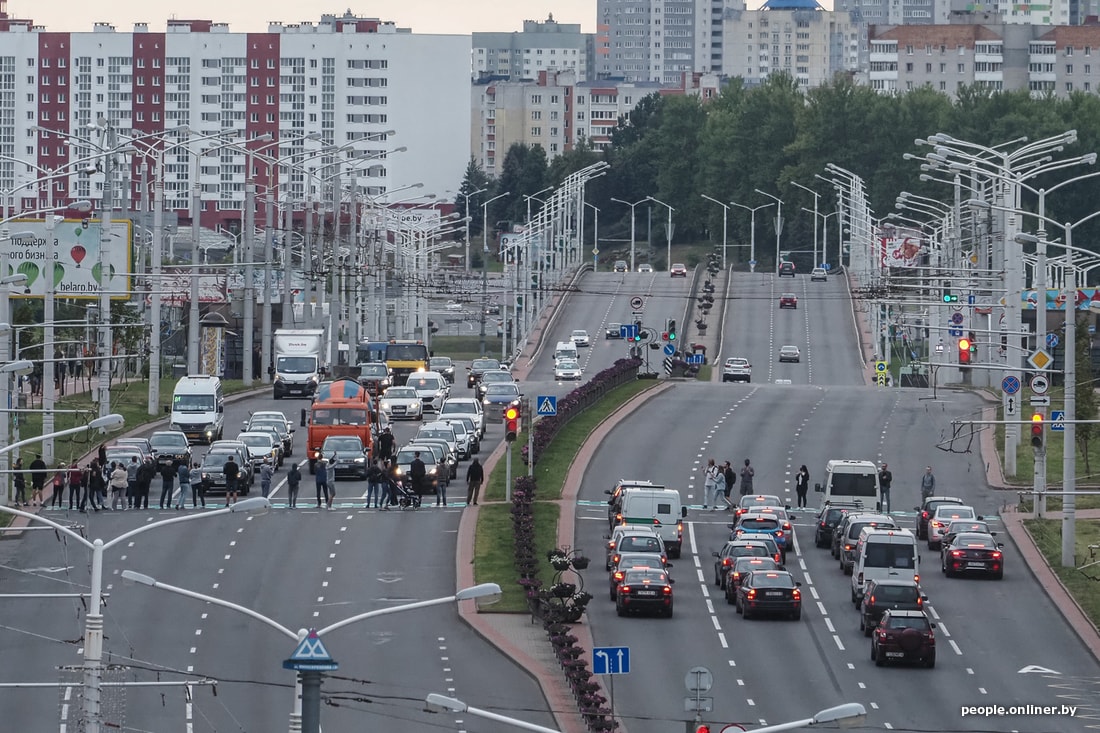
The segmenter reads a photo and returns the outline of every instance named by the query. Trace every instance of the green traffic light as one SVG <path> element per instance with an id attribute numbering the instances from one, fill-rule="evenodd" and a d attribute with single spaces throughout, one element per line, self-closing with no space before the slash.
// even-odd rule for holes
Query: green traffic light
<path id="1" fill-rule="evenodd" d="M 952 294 L 943 294 L 943 303 L 958 303 L 958 295 Z"/>
<path id="2" fill-rule="evenodd" d="M 673 342 L 676 338 L 676 334 L 673 332 L 669 332 L 668 336 L 668 340 Z"/>

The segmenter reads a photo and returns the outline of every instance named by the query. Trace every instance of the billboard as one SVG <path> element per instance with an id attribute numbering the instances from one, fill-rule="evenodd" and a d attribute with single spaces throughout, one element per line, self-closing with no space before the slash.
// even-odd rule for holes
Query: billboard
<path id="1" fill-rule="evenodd" d="M 890 227 L 883 227 L 879 232 L 879 238 L 882 267 L 888 267 L 907 268 L 918 267 L 922 256 L 926 250 L 926 239 L 918 232 L 910 229 Z"/>
<path id="2" fill-rule="evenodd" d="M 0 238 L 0 269 L 6 275 L 21 273 L 27 275 L 27 284 L 23 293 L 13 293 L 11 297 L 42 298 L 49 287 L 57 297 L 97 299 L 101 290 L 101 269 L 100 256 L 101 230 L 99 220 L 66 219 L 56 223 L 50 232 L 43 220 L 17 220 L 7 223 L 8 236 Z M 128 220 L 111 220 L 107 258 L 109 271 L 105 279 L 105 288 L 113 299 L 129 298 L 131 287 L 130 275 L 132 261 L 131 226 Z M 52 262 L 47 262 L 47 236 L 52 236 L 53 244 Z"/>
<path id="3" fill-rule="evenodd" d="M 159 290 L 162 303 L 171 306 L 180 306 L 189 304 L 192 277 L 194 272 L 194 268 L 163 267 Z M 223 269 L 218 271 L 199 271 L 199 295 L 198 299 L 200 303 L 226 303 L 226 294 L 227 272 Z"/>
<path id="4" fill-rule="evenodd" d="M 1100 289 L 1077 289 L 1076 294 L 1076 310 L 1087 311 L 1094 302 L 1100 307 Z M 1046 310 L 1064 311 L 1066 307 L 1066 292 L 1061 290 L 1047 289 L 1045 301 Z M 1023 291 L 1022 296 L 1022 306 L 1024 310 L 1036 310 L 1038 305 L 1038 291 Z"/>

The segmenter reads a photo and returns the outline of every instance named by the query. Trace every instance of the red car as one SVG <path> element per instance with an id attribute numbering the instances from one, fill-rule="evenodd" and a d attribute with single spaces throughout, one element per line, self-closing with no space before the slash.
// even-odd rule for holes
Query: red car
<path id="1" fill-rule="evenodd" d="M 797 309 L 797 305 L 798 301 L 796 295 L 793 293 L 784 293 L 780 295 L 779 304 L 779 308 L 793 308 Z"/>
<path id="2" fill-rule="evenodd" d="M 670 277 L 687 277 L 688 273 L 686 266 L 681 263 L 673 263 L 670 269 Z"/>
<path id="3" fill-rule="evenodd" d="M 936 655 L 934 630 L 936 625 L 930 622 L 923 611 L 890 609 L 886 611 L 872 635 L 871 652 L 870 656 L 877 666 L 882 666 L 888 662 L 918 662 L 930 668 L 935 666 Z"/>

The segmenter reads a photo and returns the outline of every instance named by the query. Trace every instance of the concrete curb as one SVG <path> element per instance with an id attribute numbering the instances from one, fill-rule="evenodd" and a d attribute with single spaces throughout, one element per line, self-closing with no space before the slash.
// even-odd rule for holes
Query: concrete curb
<path id="1" fill-rule="evenodd" d="M 861 362 L 863 366 L 862 373 L 867 386 L 875 386 L 875 376 L 868 368 L 868 363 L 873 357 L 873 335 L 867 313 L 853 306 L 853 329 L 860 348 L 859 353 Z M 852 275 L 846 269 L 845 274 L 845 283 L 850 301 L 854 304 L 855 300 L 852 294 Z"/>

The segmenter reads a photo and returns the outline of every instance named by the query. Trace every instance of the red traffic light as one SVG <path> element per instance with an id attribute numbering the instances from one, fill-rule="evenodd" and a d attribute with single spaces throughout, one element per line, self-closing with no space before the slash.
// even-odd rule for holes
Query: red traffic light
<path id="1" fill-rule="evenodd" d="M 695 733 L 711 733 L 710 725 L 704 724 L 699 724 L 695 729 Z"/>

